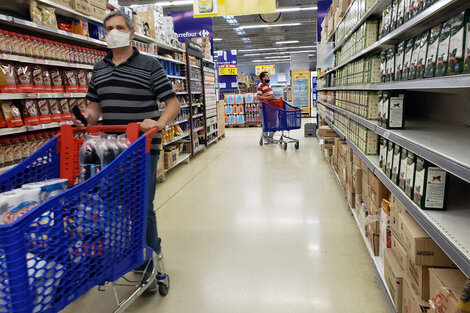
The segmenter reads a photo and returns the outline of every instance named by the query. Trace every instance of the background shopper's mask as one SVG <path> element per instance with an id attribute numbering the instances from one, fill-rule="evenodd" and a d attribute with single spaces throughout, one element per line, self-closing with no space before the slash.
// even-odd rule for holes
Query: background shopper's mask
<path id="1" fill-rule="evenodd" d="M 130 33 L 122 32 L 115 29 L 112 29 L 106 36 L 106 42 L 108 43 L 108 47 L 112 49 L 115 48 L 125 47 L 130 45 Z"/>

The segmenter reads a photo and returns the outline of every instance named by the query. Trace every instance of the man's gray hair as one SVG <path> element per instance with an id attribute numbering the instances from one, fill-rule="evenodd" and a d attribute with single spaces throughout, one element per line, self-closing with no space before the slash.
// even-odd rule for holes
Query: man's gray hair
<path id="1" fill-rule="evenodd" d="M 133 22 L 131 18 L 126 14 L 120 10 L 114 10 L 106 16 L 103 22 L 103 24 L 106 28 L 106 22 L 113 17 L 120 16 L 122 16 L 125 20 L 126 24 L 129 29 L 129 30 L 133 30 L 134 28 Z"/>

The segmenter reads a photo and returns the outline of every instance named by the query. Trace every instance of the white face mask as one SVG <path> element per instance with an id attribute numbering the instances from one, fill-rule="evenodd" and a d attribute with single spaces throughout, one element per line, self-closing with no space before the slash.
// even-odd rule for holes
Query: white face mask
<path id="1" fill-rule="evenodd" d="M 122 32 L 115 29 L 112 29 L 106 36 L 106 42 L 108 43 L 108 47 L 111 49 L 116 48 L 125 47 L 130 45 L 130 33 Z"/>

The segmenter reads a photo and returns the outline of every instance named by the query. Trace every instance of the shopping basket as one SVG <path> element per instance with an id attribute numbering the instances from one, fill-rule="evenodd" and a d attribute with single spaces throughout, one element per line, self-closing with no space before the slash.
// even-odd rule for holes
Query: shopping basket
<path id="1" fill-rule="evenodd" d="M 279 143 L 284 150 L 287 150 L 287 143 L 294 143 L 297 150 L 299 147 L 299 140 L 290 137 L 283 132 L 301 128 L 301 109 L 291 106 L 281 98 L 262 102 L 263 124 L 263 132 L 260 141 L 261 146 L 265 140 L 269 143 Z M 281 131 L 281 135 L 280 139 L 273 139 L 273 137 L 266 137 L 265 133 L 270 132 L 275 132 L 277 131 Z"/>
<path id="2" fill-rule="evenodd" d="M 0 176 L 1 192 L 20 187 L 24 184 L 55 178 L 68 178 L 70 184 L 74 184 L 79 173 L 78 160 L 79 149 L 84 139 L 80 137 L 85 131 L 89 133 L 112 132 L 126 132 L 132 144 L 98 174 L 39 205 L 11 224 L 0 226 L 0 312 L 30 313 L 59 311 L 95 286 L 112 282 L 152 257 L 152 251 L 146 244 L 146 225 L 150 142 L 157 130 L 152 130 L 139 137 L 139 126 L 133 123 L 126 126 L 96 126 L 84 128 L 73 128 L 69 125 L 62 126 L 60 133 L 23 162 Z"/>

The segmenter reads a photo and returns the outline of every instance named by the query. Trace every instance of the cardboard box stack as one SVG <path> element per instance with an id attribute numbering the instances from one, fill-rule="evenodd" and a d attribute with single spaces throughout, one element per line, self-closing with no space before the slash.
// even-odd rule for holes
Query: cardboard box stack
<path id="1" fill-rule="evenodd" d="M 137 29 L 143 29 L 144 33 L 143 34 L 155 39 L 158 41 L 174 46 L 179 46 L 178 37 L 174 30 L 173 18 L 168 16 L 163 16 L 163 7 L 153 4 L 143 5 L 133 6 L 133 9 L 136 13 L 134 20 L 134 24 L 143 23 L 142 27 L 139 25 L 135 25 Z"/>
<path id="2" fill-rule="evenodd" d="M 217 126 L 219 139 L 225 136 L 225 102 L 224 100 L 220 100 L 217 104 Z"/>
<path id="3" fill-rule="evenodd" d="M 79 12 L 89 15 L 98 19 L 102 20 L 106 17 L 107 13 L 106 6 L 107 0 L 72 0 L 74 1 L 66 0 L 60 0 L 60 4 L 74 9 Z M 59 2 L 59 0 L 53 2 Z"/>
<path id="4" fill-rule="evenodd" d="M 319 140 L 320 146 L 320 147 L 323 151 L 329 163 L 333 165 L 333 149 L 335 141 L 335 138 L 339 137 L 335 131 L 329 126 L 327 125 L 323 125 L 325 126 L 320 126 L 317 131 L 317 136 Z"/>
<path id="5" fill-rule="evenodd" d="M 460 270 L 456 269 L 452 261 L 405 209 L 398 199 L 392 195 L 390 203 L 391 216 L 390 225 L 392 236 L 391 249 L 385 249 L 384 268 L 386 282 L 392 294 L 397 312 L 429 312 L 430 302 L 440 312 L 457 312 L 456 307 L 457 300 L 462 293 L 466 279 Z"/>
<path id="6" fill-rule="evenodd" d="M 195 42 L 201 46 L 203 50 L 203 58 L 206 59 L 211 60 L 212 62 L 211 48 L 212 50 L 211 42 L 211 38 L 209 37 L 198 37 L 196 38 L 191 38 L 191 40 Z"/>
<path id="7" fill-rule="evenodd" d="M 165 146 L 164 151 L 164 169 L 167 170 L 175 166 L 179 158 L 179 154 L 182 150 L 183 148 L 183 144 L 181 143 L 177 143 L 179 144 L 172 144 Z"/>

